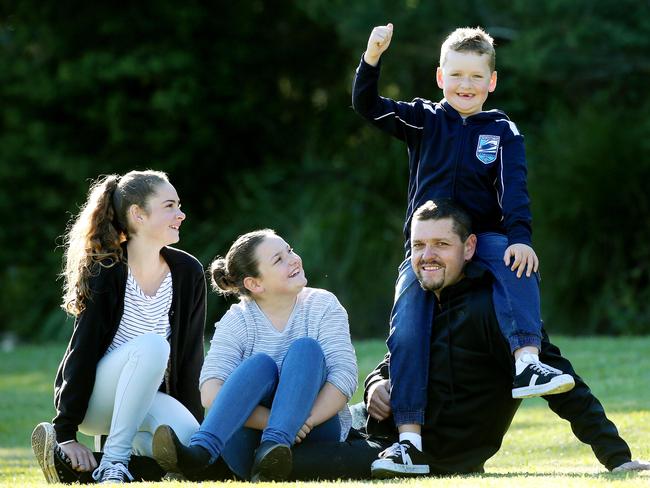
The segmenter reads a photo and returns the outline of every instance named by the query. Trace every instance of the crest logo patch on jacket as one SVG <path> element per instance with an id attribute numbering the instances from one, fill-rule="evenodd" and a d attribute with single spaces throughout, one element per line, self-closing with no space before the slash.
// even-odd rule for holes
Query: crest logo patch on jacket
<path id="1" fill-rule="evenodd" d="M 500 136 L 490 135 L 479 135 L 476 152 L 476 156 L 483 164 L 489 164 L 495 161 L 497 157 L 498 149 L 500 140 Z"/>

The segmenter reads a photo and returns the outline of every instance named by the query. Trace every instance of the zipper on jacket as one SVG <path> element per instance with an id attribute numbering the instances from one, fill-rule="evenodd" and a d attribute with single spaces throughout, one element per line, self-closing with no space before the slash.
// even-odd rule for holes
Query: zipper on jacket
<path id="1" fill-rule="evenodd" d="M 459 170 L 460 163 L 463 152 L 462 148 L 464 147 L 464 141 L 466 137 L 467 129 L 467 121 L 464 117 L 460 131 L 460 139 L 457 145 L 456 157 L 455 161 L 454 170 L 452 181 L 452 187 L 451 191 L 452 199 L 456 199 L 456 182 Z"/>

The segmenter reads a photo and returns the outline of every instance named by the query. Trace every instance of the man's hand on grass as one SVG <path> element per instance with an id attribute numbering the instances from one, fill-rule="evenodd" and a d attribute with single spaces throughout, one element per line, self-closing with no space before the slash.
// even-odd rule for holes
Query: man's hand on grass
<path id="1" fill-rule="evenodd" d="M 650 470 L 650 463 L 646 461 L 642 460 L 634 460 L 625 463 L 613 469 L 612 472 L 616 473 L 623 472 Z"/>

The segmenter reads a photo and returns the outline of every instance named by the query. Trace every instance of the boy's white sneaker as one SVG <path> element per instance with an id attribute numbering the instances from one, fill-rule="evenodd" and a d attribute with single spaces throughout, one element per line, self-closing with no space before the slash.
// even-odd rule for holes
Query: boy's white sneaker
<path id="1" fill-rule="evenodd" d="M 398 477 L 422 476 L 430 473 L 429 458 L 426 454 L 419 450 L 409 440 L 405 440 L 394 444 L 380 453 L 378 459 L 373 462 L 371 466 L 371 474 L 372 478 L 379 479 Z"/>
<path id="2" fill-rule="evenodd" d="M 575 382 L 572 376 L 542 363 L 536 355 L 526 353 L 521 355 L 515 364 L 515 375 L 512 393 L 512 398 L 528 398 L 563 393 L 571 390 L 575 386 Z"/>

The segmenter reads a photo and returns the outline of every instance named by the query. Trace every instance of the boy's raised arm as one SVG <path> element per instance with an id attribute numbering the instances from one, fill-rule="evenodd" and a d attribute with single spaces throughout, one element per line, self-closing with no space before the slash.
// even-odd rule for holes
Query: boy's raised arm
<path id="1" fill-rule="evenodd" d="M 355 73 L 352 90 L 352 108 L 358 113 L 378 128 L 403 141 L 410 141 L 409 144 L 416 145 L 415 140 L 420 138 L 423 127 L 423 111 L 421 107 L 421 103 L 396 101 L 389 98 L 380 96 L 378 90 L 378 83 L 380 71 L 380 57 L 390 44 L 394 27 L 390 23 L 385 26 L 374 27 L 368 40 L 367 48 Z"/>
<path id="2" fill-rule="evenodd" d="M 368 64 L 374 67 L 378 64 L 380 58 L 384 51 L 388 49 L 392 38 L 393 30 L 393 23 L 388 23 L 387 25 L 374 27 L 369 37 L 366 51 L 364 55 L 364 61 Z"/>

